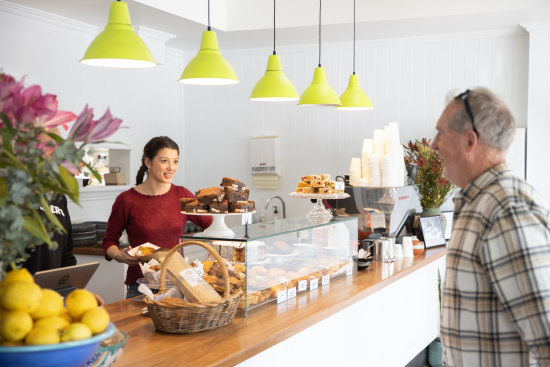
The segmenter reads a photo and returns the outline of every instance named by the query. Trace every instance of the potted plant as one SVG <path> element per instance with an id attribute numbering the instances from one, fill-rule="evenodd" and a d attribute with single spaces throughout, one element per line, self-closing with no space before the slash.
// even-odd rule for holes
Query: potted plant
<path id="1" fill-rule="evenodd" d="M 123 121 L 113 117 L 108 109 L 99 120 L 93 120 L 93 110 L 86 106 L 78 116 L 71 112 L 58 110 L 58 103 L 55 95 L 42 93 L 40 86 L 36 85 L 24 88 L 23 82 L 24 78 L 18 81 L 0 70 L 0 158 L 0 240 L 0 279 L 8 266 L 14 268 L 16 263 L 28 257 L 27 249 L 45 243 L 54 248 L 58 245 L 51 240 L 54 231 L 64 231 L 63 227 L 52 213 L 48 204 L 55 195 L 65 195 L 78 204 L 79 188 L 75 176 L 86 166 L 98 179 L 102 179 L 91 167 L 82 160 L 86 144 L 100 142 L 117 131 Z M 61 126 L 68 130 L 70 122 L 72 125 L 66 139 L 58 135 L 54 129 Z"/>
<path id="2" fill-rule="evenodd" d="M 452 193 L 456 187 L 442 176 L 443 170 L 442 165 L 442 161 L 437 151 L 432 148 L 430 139 L 422 138 L 421 140 L 409 141 L 405 149 L 405 163 L 409 166 L 417 166 L 415 185 L 423 211 L 421 216 L 432 216 L 440 214 L 440 208 Z"/>

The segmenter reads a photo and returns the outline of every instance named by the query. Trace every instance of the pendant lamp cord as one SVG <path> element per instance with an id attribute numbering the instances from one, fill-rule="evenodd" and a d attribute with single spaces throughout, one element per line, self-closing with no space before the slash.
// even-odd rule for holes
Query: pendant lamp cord
<path id="1" fill-rule="evenodd" d="M 321 67 L 321 0 L 319 0 L 319 58 L 318 67 Z"/>
<path id="2" fill-rule="evenodd" d="M 210 31 L 211 31 L 210 20 L 210 0 L 208 0 L 208 26 L 207 30 Z"/>
<path id="3" fill-rule="evenodd" d="M 353 75 L 355 75 L 355 57 L 356 59 L 355 53 L 356 31 L 356 1 L 354 0 L 353 5 L 353 18 L 354 16 L 353 25 Z"/>
<path id="4" fill-rule="evenodd" d="M 276 42 L 276 26 L 275 22 L 276 16 L 275 18 L 276 8 L 276 4 L 275 6 L 276 1 L 274 0 L 273 1 L 273 40 L 273 55 L 276 55 L 276 46 L 275 48 Z"/>

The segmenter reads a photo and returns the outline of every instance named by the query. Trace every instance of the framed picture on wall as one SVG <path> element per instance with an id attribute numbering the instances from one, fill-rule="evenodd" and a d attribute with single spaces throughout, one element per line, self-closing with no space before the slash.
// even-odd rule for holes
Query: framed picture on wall
<path id="1" fill-rule="evenodd" d="M 420 217 L 420 224 L 422 235 L 423 240 L 426 248 L 444 245 L 446 244 L 445 236 L 442 224 L 441 218 L 438 214 L 438 216 L 426 217 Z"/>

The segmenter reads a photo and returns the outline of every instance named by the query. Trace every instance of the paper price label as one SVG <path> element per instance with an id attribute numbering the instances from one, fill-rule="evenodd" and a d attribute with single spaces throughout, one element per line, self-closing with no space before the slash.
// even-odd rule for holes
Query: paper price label
<path id="1" fill-rule="evenodd" d="M 287 290 L 287 299 L 291 299 L 296 297 L 296 287 L 293 287 Z"/>
<path id="2" fill-rule="evenodd" d="M 322 278 L 322 282 L 321 280 L 322 286 L 325 286 L 329 284 L 330 280 L 330 275 L 326 274 L 328 275 L 323 275 Z"/>
<path id="3" fill-rule="evenodd" d="M 300 280 L 298 283 L 298 291 L 305 291 L 307 288 L 307 282 L 308 284 L 307 280 Z"/>
<path id="4" fill-rule="evenodd" d="M 345 183 L 341 181 L 336 181 L 335 184 L 335 190 L 340 191 L 344 191 L 345 189 Z"/>
<path id="5" fill-rule="evenodd" d="M 282 290 L 277 293 L 277 302 L 278 304 L 286 301 L 287 299 L 287 290 L 285 289 L 286 290 Z"/>
<path id="6" fill-rule="evenodd" d="M 310 281 L 310 291 L 314 290 L 318 288 L 318 279 L 314 279 Z"/>
<path id="7" fill-rule="evenodd" d="M 353 271 L 352 267 L 348 267 L 347 269 L 346 267 L 346 277 L 351 276 L 353 272 Z"/>
<path id="8" fill-rule="evenodd" d="M 241 217 L 241 224 L 244 225 L 248 223 L 249 224 L 253 223 L 252 222 L 252 213 L 243 213 Z"/>

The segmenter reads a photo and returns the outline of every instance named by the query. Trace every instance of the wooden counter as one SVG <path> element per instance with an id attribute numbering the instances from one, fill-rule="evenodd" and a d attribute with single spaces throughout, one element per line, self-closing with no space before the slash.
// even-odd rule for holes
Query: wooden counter
<path id="1" fill-rule="evenodd" d="M 387 264 L 373 263 L 367 270 L 361 270 L 352 276 L 331 282 L 328 290 L 321 287 L 315 291 L 299 294 L 297 298 L 280 304 L 265 305 L 263 309 L 246 318 L 236 316 L 231 324 L 214 330 L 191 334 L 169 334 L 156 331 L 151 319 L 142 315 L 143 302 L 132 300 L 117 302 L 106 306 L 112 320 L 118 328 L 129 334 L 129 340 L 122 355 L 115 367 L 146 365 L 151 366 L 172 366 L 176 360 L 187 366 L 233 366 L 263 351 L 344 309 L 445 256 L 447 250 L 443 247 L 428 250 L 425 254 L 411 259 L 400 260 L 392 264 L 393 275 L 388 274 Z"/>

